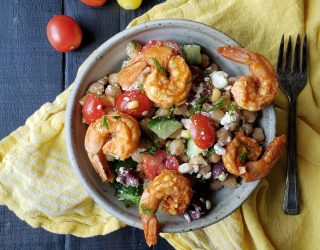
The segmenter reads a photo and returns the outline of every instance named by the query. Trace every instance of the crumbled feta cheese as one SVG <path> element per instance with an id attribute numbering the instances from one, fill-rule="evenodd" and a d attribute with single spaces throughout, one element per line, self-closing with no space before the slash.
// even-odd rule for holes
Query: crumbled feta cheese
<path id="1" fill-rule="evenodd" d="M 205 82 L 208 82 L 212 79 L 210 77 L 206 77 L 204 78 Z"/>
<path id="2" fill-rule="evenodd" d="M 120 167 L 119 170 L 120 175 L 124 170 L 124 167 Z"/>
<path id="3" fill-rule="evenodd" d="M 217 155 L 224 155 L 226 152 L 226 150 L 219 144 L 217 142 L 214 146 L 214 150 Z"/>
<path id="4" fill-rule="evenodd" d="M 226 175 L 223 173 L 218 176 L 219 181 L 220 181 L 222 182 L 226 180 Z"/>
<path id="5" fill-rule="evenodd" d="M 246 167 L 242 166 L 243 167 L 239 167 L 239 172 L 241 176 L 243 174 L 246 173 Z"/>
<path id="6" fill-rule="evenodd" d="M 180 135 L 182 138 L 189 139 L 191 138 L 191 134 L 189 130 L 182 130 Z"/>
<path id="7" fill-rule="evenodd" d="M 199 172 L 196 177 L 197 178 L 199 178 L 197 179 L 201 178 L 201 174 Z"/>
<path id="8" fill-rule="evenodd" d="M 237 126 L 239 119 L 239 114 L 237 112 L 233 111 L 228 111 L 222 118 L 220 122 L 220 124 L 224 126 L 224 128 L 228 130 L 232 130 Z"/>
<path id="9" fill-rule="evenodd" d="M 199 169 L 199 165 L 193 165 L 193 171 L 194 173 L 198 173 Z"/>
<path id="10" fill-rule="evenodd" d="M 184 163 L 180 165 L 179 164 L 178 171 L 181 173 L 186 173 L 190 172 L 191 169 L 192 171 L 192 166 L 188 163 Z"/>
<path id="11" fill-rule="evenodd" d="M 202 198 L 200 198 L 201 203 L 202 202 L 204 202 L 206 201 Z"/>
<path id="12" fill-rule="evenodd" d="M 142 116 L 146 116 L 148 113 L 147 109 L 146 111 L 144 111 L 142 112 Z"/>
<path id="13" fill-rule="evenodd" d="M 227 81 L 228 74 L 226 72 L 222 71 L 214 71 L 214 72 L 210 74 L 211 79 L 214 86 L 215 87 L 219 89 L 221 89 L 225 87 L 228 83 L 228 79 Z"/>
<path id="14" fill-rule="evenodd" d="M 208 200 L 206 200 L 206 209 L 209 210 L 211 209 L 211 202 Z"/>
<path id="15" fill-rule="evenodd" d="M 203 175 L 204 180 L 205 179 L 207 179 L 211 178 L 212 174 L 212 172 L 209 172 Z"/>
<path id="16" fill-rule="evenodd" d="M 189 119 L 181 119 L 181 122 L 186 129 L 189 130 L 190 130 L 191 120 Z"/>
<path id="17" fill-rule="evenodd" d="M 102 109 L 102 105 L 100 103 L 97 107 L 98 110 L 101 110 Z"/>
<path id="18" fill-rule="evenodd" d="M 204 84 L 202 83 L 200 83 L 198 87 L 196 89 L 195 100 L 200 98 L 204 91 Z"/>
<path id="19" fill-rule="evenodd" d="M 231 90 L 232 86 L 229 85 L 224 88 L 227 92 L 228 91 Z"/>
<path id="20" fill-rule="evenodd" d="M 130 100 L 129 97 L 124 97 L 124 101 L 128 102 Z"/>

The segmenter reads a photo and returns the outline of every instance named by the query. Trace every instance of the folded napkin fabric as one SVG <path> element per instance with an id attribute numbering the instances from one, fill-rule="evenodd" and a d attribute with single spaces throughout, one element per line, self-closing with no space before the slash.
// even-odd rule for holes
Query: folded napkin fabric
<path id="1" fill-rule="evenodd" d="M 155 19 L 173 18 L 193 20 L 207 24 L 220 30 L 229 35 L 247 48 L 265 55 L 275 64 L 280 40 L 282 34 L 293 36 L 307 34 L 309 54 L 308 84 L 298 98 L 297 116 L 298 161 L 301 196 L 301 214 L 297 216 L 288 216 L 281 212 L 285 178 L 286 160 L 284 155 L 269 175 L 242 206 L 231 215 L 218 223 L 198 231 L 174 234 L 161 234 L 177 249 L 318 249 L 320 240 L 318 230 L 320 226 L 318 215 L 320 208 L 319 184 L 320 172 L 320 112 L 319 108 L 320 96 L 320 20 L 320 5 L 314 0 L 305 1 L 291 0 L 286 1 L 234 0 L 229 1 L 215 0 L 168 0 L 133 21 L 129 26 Z M 101 209 L 88 195 L 73 172 L 66 151 L 64 132 L 64 115 L 70 88 L 57 97 L 53 103 L 44 105 L 27 120 L 25 125 L 19 128 L 0 142 L 0 203 L 7 206 L 33 227 L 42 227 L 54 233 L 68 233 L 84 237 L 109 233 L 125 225 Z M 280 91 L 276 98 L 277 126 L 279 135 L 286 133 L 287 121 L 287 102 L 285 97 Z"/>

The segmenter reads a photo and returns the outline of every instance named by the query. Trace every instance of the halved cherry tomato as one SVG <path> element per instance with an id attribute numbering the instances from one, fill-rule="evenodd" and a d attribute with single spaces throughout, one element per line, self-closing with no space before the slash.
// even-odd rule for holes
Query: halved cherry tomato
<path id="1" fill-rule="evenodd" d="M 106 114 L 112 111 L 112 107 L 114 106 L 114 101 L 113 97 L 103 96 L 100 97 L 96 94 L 91 94 L 86 97 L 82 109 L 82 113 L 87 123 L 90 124 L 94 122 L 105 114 Z"/>
<path id="2" fill-rule="evenodd" d="M 116 102 L 116 109 L 122 112 L 133 116 L 136 118 L 140 118 L 147 114 L 148 112 L 152 107 L 152 103 L 144 93 L 140 90 L 130 90 L 132 91 L 127 91 L 121 94 L 118 98 Z"/>
<path id="3" fill-rule="evenodd" d="M 154 156 L 147 154 L 145 154 L 141 163 L 141 167 L 145 175 L 148 179 L 152 180 L 161 173 L 161 171 L 165 169 L 172 170 L 178 170 L 179 164 L 177 158 L 173 155 L 167 155 L 165 150 L 157 150 Z"/>
<path id="4" fill-rule="evenodd" d="M 199 113 L 192 115 L 190 119 L 191 119 L 190 130 L 191 136 L 193 140 L 198 147 L 202 149 L 206 149 L 212 146 L 215 142 L 215 130 L 209 119 L 205 116 Z"/>
<path id="5" fill-rule="evenodd" d="M 165 46 L 173 48 L 175 53 L 179 55 L 182 55 L 182 50 L 181 46 L 175 41 L 167 40 L 160 41 L 162 40 L 152 40 L 150 41 L 144 45 L 141 51 L 142 52 L 149 48 L 154 47 L 158 47 Z"/>
<path id="6" fill-rule="evenodd" d="M 68 52 L 77 48 L 80 46 L 82 39 L 82 32 L 80 27 L 78 23 L 72 18 L 68 16 L 62 15 L 57 15 L 50 19 L 47 25 L 47 37 L 50 43 L 57 51 L 62 52 Z"/>
<path id="7" fill-rule="evenodd" d="M 89 6 L 94 7 L 99 7 L 104 5 L 107 1 L 108 0 L 80 0 L 80 1 Z"/>

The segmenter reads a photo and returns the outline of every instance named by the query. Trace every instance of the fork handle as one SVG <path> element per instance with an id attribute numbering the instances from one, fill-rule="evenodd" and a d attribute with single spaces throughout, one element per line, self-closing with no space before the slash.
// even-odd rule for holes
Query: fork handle
<path id="1" fill-rule="evenodd" d="M 292 98 L 289 98 L 289 112 L 288 135 L 288 153 L 287 168 L 286 185 L 285 189 L 284 198 L 283 210 L 285 214 L 296 215 L 300 213 L 299 193 L 298 186 L 297 172 L 296 155 L 296 97 Z"/>

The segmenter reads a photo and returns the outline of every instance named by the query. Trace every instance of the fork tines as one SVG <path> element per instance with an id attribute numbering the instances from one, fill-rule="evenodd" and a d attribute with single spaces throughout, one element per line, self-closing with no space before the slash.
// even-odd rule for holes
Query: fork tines
<path id="1" fill-rule="evenodd" d="M 285 55 L 284 52 L 284 35 L 283 35 L 281 40 L 278 57 L 277 71 L 281 73 L 285 72 L 288 73 L 296 72 L 297 73 L 306 73 L 307 71 L 307 39 L 306 35 L 304 36 L 302 48 L 302 57 L 300 56 L 301 54 L 301 49 L 300 36 L 298 35 L 297 37 L 295 46 L 294 51 L 294 55 L 293 66 L 292 64 L 291 66 L 292 62 L 291 36 L 290 35 L 288 41 L 286 51 Z M 283 64 L 283 57 L 285 57 L 285 64 Z M 300 57 L 301 59 L 301 64 L 300 61 Z"/>

